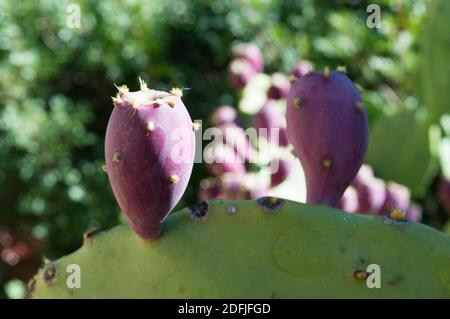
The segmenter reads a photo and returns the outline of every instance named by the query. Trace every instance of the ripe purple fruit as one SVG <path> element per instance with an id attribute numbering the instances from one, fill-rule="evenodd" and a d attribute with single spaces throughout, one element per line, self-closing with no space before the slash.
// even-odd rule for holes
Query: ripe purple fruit
<path id="1" fill-rule="evenodd" d="M 382 207 L 379 212 L 382 215 L 389 215 L 392 211 L 394 209 L 406 212 L 410 205 L 410 191 L 406 186 L 398 184 L 394 182 L 389 182 L 386 187 L 386 198 L 384 203 Z"/>
<path id="2" fill-rule="evenodd" d="M 416 204 L 410 204 L 410 205 L 406 211 L 405 214 L 405 218 L 410 221 L 417 222 L 421 221 L 423 213 L 422 214 L 422 210 L 420 206 Z"/>
<path id="3" fill-rule="evenodd" d="M 288 177 L 292 170 L 293 166 L 293 164 L 291 160 L 287 159 L 278 159 L 278 164 L 279 162 L 278 168 L 276 171 L 271 174 L 271 187 L 274 187 L 280 184 Z"/>
<path id="4" fill-rule="evenodd" d="M 235 153 L 233 149 L 226 144 L 217 143 L 213 143 L 210 149 L 205 155 L 205 160 L 207 164 L 207 167 L 211 175 L 216 176 L 226 173 L 244 174 L 246 171 L 245 167 L 244 162 L 240 156 Z"/>
<path id="5" fill-rule="evenodd" d="M 225 105 L 224 105 L 217 108 L 211 117 L 211 123 L 214 125 L 218 126 L 224 124 L 232 123 L 236 121 L 237 117 L 237 112 L 235 108 L 231 106 Z"/>
<path id="6" fill-rule="evenodd" d="M 299 78 L 293 83 L 287 99 L 287 127 L 289 139 L 293 145 L 304 169 L 307 187 L 307 202 L 335 206 L 345 190 L 354 178 L 362 163 L 366 152 L 368 141 L 368 124 L 367 113 L 358 90 L 346 74 L 339 72 L 331 72 L 327 69 L 323 72 L 313 72 Z"/>
<path id="7" fill-rule="evenodd" d="M 347 212 L 353 213 L 357 212 L 358 208 L 358 195 L 356 191 L 353 187 L 349 186 L 345 191 L 342 196 L 338 203 L 337 208 Z"/>
<path id="8" fill-rule="evenodd" d="M 255 128 L 259 130 L 262 129 L 268 129 L 265 131 L 258 132 L 265 137 L 269 142 L 274 143 L 281 146 L 285 146 L 289 145 L 289 141 L 286 128 L 285 130 L 285 120 L 281 110 L 279 102 L 274 100 L 268 100 L 258 113 L 255 115 L 254 122 Z M 278 134 L 276 130 L 273 129 L 278 129 Z"/>
<path id="9" fill-rule="evenodd" d="M 256 72 L 262 72 L 264 68 L 264 59 L 261 50 L 254 44 L 248 43 L 250 44 L 243 44 L 237 45 L 234 49 L 234 57 L 238 59 L 242 59 L 248 61 Z"/>
<path id="10" fill-rule="evenodd" d="M 294 78 L 298 78 L 307 74 L 313 70 L 313 66 L 311 62 L 307 60 L 301 60 L 294 68 L 291 73 L 291 74 Z"/>
<path id="11" fill-rule="evenodd" d="M 243 59 L 237 59 L 232 61 L 229 67 L 229 75 L 231 84 L 237 89 L 241 89 L 244 88 L 257 72 L 251 64 L 247 61 Z"/>
<path id="12" fill-rule="evenodd" d="M 134 231 L 143 239 L 153 239 L 160 234 L 162 227 L 162 222 L 181 198 L 185 190 L 192 171 L 194 155 L 195 141 L 192 121 L 181 99 L 182 93 L 180 89 L 173 89 L 170 93 L 148 89 L 146 84 L 141 80 L 141 90 L 134 92 L 129 92 L 125 85 L 120 87 L 118 95 L 113 100 L 115 106 L 109 120 L 106 133 L 105 148 L 105 156 L 108 177 L 118 204 L 126 215 Z"/>
<path id="13" fill-rule="evenodd" d="M 226 199 L 225 195 L 223 192 L 222 186 L 220 180 L 215 178 L 207 178 L 209 179 L 202 180 L 200 184 L 199 198 L 202 202 L 204 200 L 215 199 Z"/>
<path id="14" fill-rule="evenodd" d="M 249 162 L 255 162 L 257 154 L 256 151 L 251 144 L 243 128 L 238 126 L 234 123 L 227 123 L 229 124 L 224 124 L 218 127 L 222 133 L 223 141 L 239 155 L 244 161 Z"/>
<path id="15" fill-rule="evenodd" d="M 383 180 L 377 178 L 372 176 L 364 179 L 359 178 L 357 183 L 354 182 L 353 185 L 357 191 L 358 195 L 358 213 L 365 214 L 373 214 L 378 213 L 381 208 L 385 202 L 386 198 L 386 186 Z"/>
<path id="16" fill-rule="evenodd" d="M 446 177 L 440 177 L 438 181 L 437 189 L 438 197 L 443 207 L 446 211 L 449 216 L 450 214 L 450 181 L 445 178 Z"/>
<path id="17" fill-rule="evenodd" d="M 374 174 L 372 169 L 369 165 L 365 164 L 363 164 L 352 182 L 352 185 L 357 188 L 361 185 L 365 185 L 371 181 L 374 177 Z"/>
<path id="18" fill-rule="evenodd" d="M 291 85 L 289 80 L 287 76 L 281 73 L 274 73 L 271 77 L 271 84 L 267 92 L 267 97 L 270 99 L 277 100 L 285 98 L 288 94 Z"/>

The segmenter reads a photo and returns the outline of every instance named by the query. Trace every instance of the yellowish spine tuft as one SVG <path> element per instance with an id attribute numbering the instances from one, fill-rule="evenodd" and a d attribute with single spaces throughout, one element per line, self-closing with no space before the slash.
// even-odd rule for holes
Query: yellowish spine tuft
<path id="1" fill-rule="evenodd" d="M 325 159 L 322 163 L 322 164 L 325 168 L 329 168 L 331 167 L 333 163 L 332 160 L 329 159 Z"/>
<path id="2" fill-rule="evenodd" d="M 176 184 L 178 183 L 180 179 L 178 175 L 176 174 L 174 174 L 170 176 L 170 180 L 169 178 L 171 184 Z"/>
<path id="3" fill-rule="evenodd" d="M 390 216 L 393 220 L 400 221 L 404 221 L 406 218 L 406 213 L 398 209 L 395 208 L 391 211 Z"/>
<path id="4" fill-rule="evenodd" d="M 115 162 L 119 162 L 121 161 L 121 157 L 119 153 L 117 152 L 115 152 L 112 157 L 112 161 Z"/>
<path id="5" fill-rule="evenodd" d="M 296 108 L 300 108 L 301 104 L 302 104 L 302 100 L 299 98 L 294 98 L 293 101 L 293 106 Z"/>
<path id="6" fill-rule="evenodd" d="M 362 112 L 364 110 L 364 106 L 365 107 L 363 102 L 359 102 L 356 104 L 356 108 L 360 111 Z"/>
<path id="7" fill-rule="evenodd" d="M 171 98 L 170 98 L 167 103 L 168 103 L 168 105 L 172 108 L 174 108 L 176 104 L 176 103 L 175 99 Z"/>
<path id="8" fill-rule="evenodd" d="M 139 77 L 140 90 L 143 91 L 148 91 L 149 89 L 145 81 L 143 80 Z"/>
<path id="9" fill-rule="evenodd" d="M 172 88 L 170 92 L 173 95 L 180 97 L 182 97 L 183 94 L 182 89 L 178 88 Z"/>
<path id="10" fill-rule="evenodd" d="M 347 74 L 345 73 L 347 73 L 347 69 L 345 65 L 341 65 L 343 66 L 338 66 L 336 70 L 339 72 Z"/>
<path id="11" fill-rule="evenodd" d="M 196 122 L 194 122 L 193 124 L 192 122 L 192 127 L 193 131 L 195 131 L 199 130 L 201 126 L 200 123 Z"/>
<path id="12" fill-rule="evenodd" d="M 148 134 L 152 132 L 155 128 L 155 126 L 153 122 L 152 121 L 148 121 L 147 124 L 147 132 Z"/>

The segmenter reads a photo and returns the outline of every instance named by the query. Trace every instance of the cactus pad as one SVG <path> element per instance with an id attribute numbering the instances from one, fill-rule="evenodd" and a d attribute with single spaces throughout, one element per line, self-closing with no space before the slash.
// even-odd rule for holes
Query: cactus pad
<path id="1" fill-rule="evenodd" d="M 31 295 L 37 298 L 288 298 L 366 298 L 431 297 L 450 298 L 450 237 L 427 226 L 394 219 L 346 213 L 329 207 L 308 205 L 266 197 L 253 201 L 215 201 L 205 202 L 170 215 L 164 232 L 157 240 L 145 241 L 136 236 L 128 225 L 121 225 L 109 231 L 86 237 L 83 245 L 78 251 L 44 266 L 30 283 Z M 364 280 L 366 268 L 370 264 L 378 264 L 381 270 L 381 288 L 368 288 Z M 68 289 L 67 284 L 67 265 L 78 264 L 81 270 L 81 288 Z"/>

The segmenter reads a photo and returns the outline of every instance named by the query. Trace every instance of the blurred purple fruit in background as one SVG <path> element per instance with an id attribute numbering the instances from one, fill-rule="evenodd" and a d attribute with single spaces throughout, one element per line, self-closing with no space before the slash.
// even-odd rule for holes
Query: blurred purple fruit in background
<path id="1" fill-rule="evenodd" d="M 259 47 L 251 43 L 246 44 L 240 44 L 236 46 L 233 51 L 235 59 L 241 59 L 245 60 L 250 63 L 253 68 L 256 72 L 262 72 L 264 68 L 264 59 L 261 51 Z"/>
<path id="2" fill-rule="evenodd" d="M 207 167 L 209 171 L 212 176 L 217 176 L 226 173 L 245 174 L 245 167 L 243 159 L 237 154 L 235 152 L 231 147 L 226 144 L 217 143 L 213 143 L 208 151 L 205 152 L 205 160 Z"/>
<path id="3" fill-rule="evenodd" d="M 271 175 L 271 187 L 274 187 L 282 183 L 289 175 L 292 171 L 293 167 L 293 161 L 290 159 L 278 159 L 278 169 L 275 170 Z"/>
<path id="4" fill-rule="evenodd" d="M 354 213 L 357 211 L 358 207 L 358 195 L 356 191 L 353 187 L 349 186 L 345 191 L 343 195 L 338 203 L 337 208 L 347 212 Z"/>
<path id="5" fill-rule="evenodd" d="M 306 60 L 301 60 L 293 69 L 290 74 L 296 78 L 299 78 L 312 71 L 313 69 L 313 65 L 310 61 Z"/>
<path id="6" fill-rule="evenodd" d="M 281 73 L 274 73 L 271 77 L 271 84 L 269 88 L 267 93 L 267 97 L 270 99 L 277 100 L 281 99 L 286 98 L 289 92 L 291 85 L 289 80 L 287 76 Z"/>
<path id="7" fill-rule="evenodd" d="M 231 106 L 225 105 L 218 107 L 211 117 L 211 123 L 216 126 L 235 122 L 237 117 L 237 112 L 235 108 Z"/>
<path id="8" fill-rule="evenodd" d="M 271 143 L 274 143 L 281 146 L 285 146 L 289 145 L 289 141 L 285 124 L 285 119 L 280 106 L 279 102 L 275 100 L 267 100 L 267 101 L 258 113 L 254 116 L 254 124 L 256 129 L 258 129 L 260 134 L 264 135 L 263 131 L 260 129 L 267 129 L 264 137 Z M 278 138 L 278 140 L 273 140 L 273 138 Z M 278 130 L 278 135 L 277 132 L 277 128 Z"/>
<path id="9" fill-rule="evenodd" d="M 393 209 L 396 209 L 405 212 L 409 208 L 410 202 L 410 192 L 407 187 L 394 182 L 388 182 L 386 188 L 386 198 L 382 208 L 381 207 L 380 214 L 383 215 L 389 215 Z"/>
<path id="10" fill-rule="evenodd" d="M 236 59 L 230 64 L 229 69 L 229 75 L 231 84 L 237 89 L 241 89 L 244 88 L 257 72 L 249 62 L 243 59 Z"/>
<path id="11" fill-rule="evenodd" d="M 438 181 L 437 189 L 439 201 L 446 211 L 446 212 L 450 217 L 450 181 L 444 177 L 440 177 Z"/>
<path id="12" fill-rule="evenodd" d="M 422 208 L 418 205 L 413 203 L 409 206 L 405 213 L 405 218 L 410 221 L 416 222 L 420 222 L 422 218 Z"/>

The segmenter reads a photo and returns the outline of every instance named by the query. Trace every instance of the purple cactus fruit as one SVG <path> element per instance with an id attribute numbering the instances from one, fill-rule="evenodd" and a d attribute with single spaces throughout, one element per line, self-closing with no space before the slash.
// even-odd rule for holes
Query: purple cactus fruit
<path id="1" fill-rule="evenodd" d="M 106 133 L 105 148 L 106 167 L 109 180 L 117 202 L 126 215 L 133 229 L 142 239 L 153 239 L 160 234 L 162 227 L 162 222 L 177 203 L 185 190 L 192 171 L 194 155 L 195 141 L 192 121 L 181 99 L 182 93 L 180 89 L 173 89 L 170 93 L 148 89 L 146 84 L 141 80 L 141 90 L 134 92 L 129 92 L 125 86 L 120 87 L 118 95 L 113 100 L 115 106 L 109 120 Z"/>
<path id="2" fill-rule="evenodd" d="M 225 105 L 218 107 L 212 115 L 211 118 L 211 122 L 212 124 L 217 126 L 221 125 L 235 122 L 237 118 L 237 112 L 235 108 L 231 106 Z"/>
<path id="3" fill-rule="evenodd" d="M 405 212 L 410 205 L 410 193 L 409 189 L 405 186 L 394 182 L 389 182 L 386 187 L 386 198 L 384 203 L 379 212 L 380 215 L 388 215 L 395 209 Z"/>
<path id="4" fill-rule="evenodd" d="M 200 184 L 199 197 L 200 201 L 205 201 L 211 199 L 226 199 L 225 195 L 223 192 L 222 186 L 220 180 L 213 178 L 209 178 L 201 181 Z"/>
<path id="5" fill-rule="evenodd" d="M 374 178 L 374 174 L 372 169 L 369 165 L 365 164 L 363 164 L 352 182 L 352 185 L 357 188 L 361 185 L 365 185 Z"/>
<path id="6" fill-rule="evenodd" d="M 218 127 L 222 133 L 223 141 L 237 153 L 244 161 L 249 162 L 255 162 L 257 154 L 255 149 L 254 149 L 245 133 L 244 128 L 240 127 L 234 123 L 228 123 Z"/>
<path id="7" fill-rule="evenodd" d="M 307 186 L 307 202 L 335 206 L 345 190 L 353 180 L 362 164 L 366 152 L 368 141 L 368 122 L 367 113 L 358 90 L 346 74 L 339 72 L 331 72 L 327 69 L 323 72 L 313 72 L 299 78 L 293 83 L 287 99 L 287 127 L 289 139 L 293 145 L 303 167 Z"/>
<path id="8" fill-rule="evenodd" d="M 274 100 L 267 100 L 267 101 L 258 113 L 254 116 L 254 122 L 255 128 L 259 130 L 259 134 L 263 135 L 271 143 L 276 144 L 280 146 L 285 146 L 289 145 L 289 141 L 287 131 L 285 128 L 285 119 L 282 113 L 279 102 Z M 266 131 L 262 131 L 261 129 L 267 129 Z M 273 138 L 277 138 L 279 140 L 273 140 Z M 274 129 L 278 129 L 278 133 Z"/>
<path id="9" fill-rule="evenodd" d="M 244 162 L 240 156 L 228 145 L 214 142 L 211 148 L 208 152 L 205 152 L 205 162 L 207 163 L 207 167 L 212 176 L 217 176 L 221 175 L 225 173 L 234 173 L 238 175 L 246 173 Z"/>
<path id="10" fill-rule="evenodd" d="M 254 44 L 249 43 L 251 44 L 243 44 L 237 45 L 234 49 L 234 57 L 238 59 L 242 59 L 248 61 L 256 72 L 262 72 L 264 68 L 264 59 L 261 50 Z"/>
<path id="11" fill-rule="evenodd" d="M 250 199 L 250 192 L 247 188 L 245 184 L 245 176 L 240 176 L 242 175 L 237 176 L 233 173 L 228 173 L 221 176 L 220 179 L 224 195 L 226 199 L 243 200 Z"/>
<path id="12" fill-rule="evenodd" d="M 271 174 L 271 187 L 274 187 L 282 183 L 289 176 L 292 171 L 293 167 L 293 163 L 292 160 L 288 159 L 278 159 L 278 164 L 279 162 L 278 168 L 276 171 Z"/>
<path id="13" fill-rule="evenodd" d="M 420 206 L 416 204 L 411 204 L 408 208 L 405 213 L 405 218 L 410 221 L 415 222 L 420 222 L 422 218 L 422 210 Z"/>
<path id="14" fill-rule="evenodd" d="M 439 200 L 441 204 L 446 211 L 449 216 L 450 216 L 450 181 L 444 177 L 440 177 L 438 181 L 437 188 L 437 192 Z"/>
<path id="15" fill-rule="evenodd" d="M 311 62 L 307 60 L 301 60 L 293 69 L 291 72 L 291 75 L 296 78 L 300 78 L 300 77 L 305 75 L 309 73 L 313 70 L 313 66 Z"/>
<path id="16" fill-rule="evenodd" d="M 351 186 L 349 186 L 345 191 L 342 196 L 338 203 L 337 208 L 347 212 L 353 213 L 357 212 L 358 208 L 358 195 L 355 189 Z"/>
<path id="17" fill-rule="evenodd" d="M 233 87 L 240 89 L 244 88 L 247 84 L 254 76 L 257 73 L 251 64 L 247 61 L 243 59 L 237 59 L 232 61 L 229 67 L 229 75 L 230 81 Z"/>
<path id="18" fill-rule="evenodd" d="M 271 84 L 267 92 L 267 97 L 270 99 L 277 100 L 285 98 L 288 94 L 290 89 L 291 84 L 287 76 L 281 73 L 274 73 L 271 77 Z"/>
<path id="19" fill-rule="evenodd" d="M 386 186 L 383 180 L 373 177 L 364 176 L 365 178 L 359 178 L 357 183 L 353 183 L 353 187 L 356 189 L 358 197 L 358 208 L 357 212 L 361 214 L 372 214 L 376 213 L 380 210 L 384 203 L 386 198 Z M 362 174 L 358 173 L 361 177 L 362 177 Z"/>

